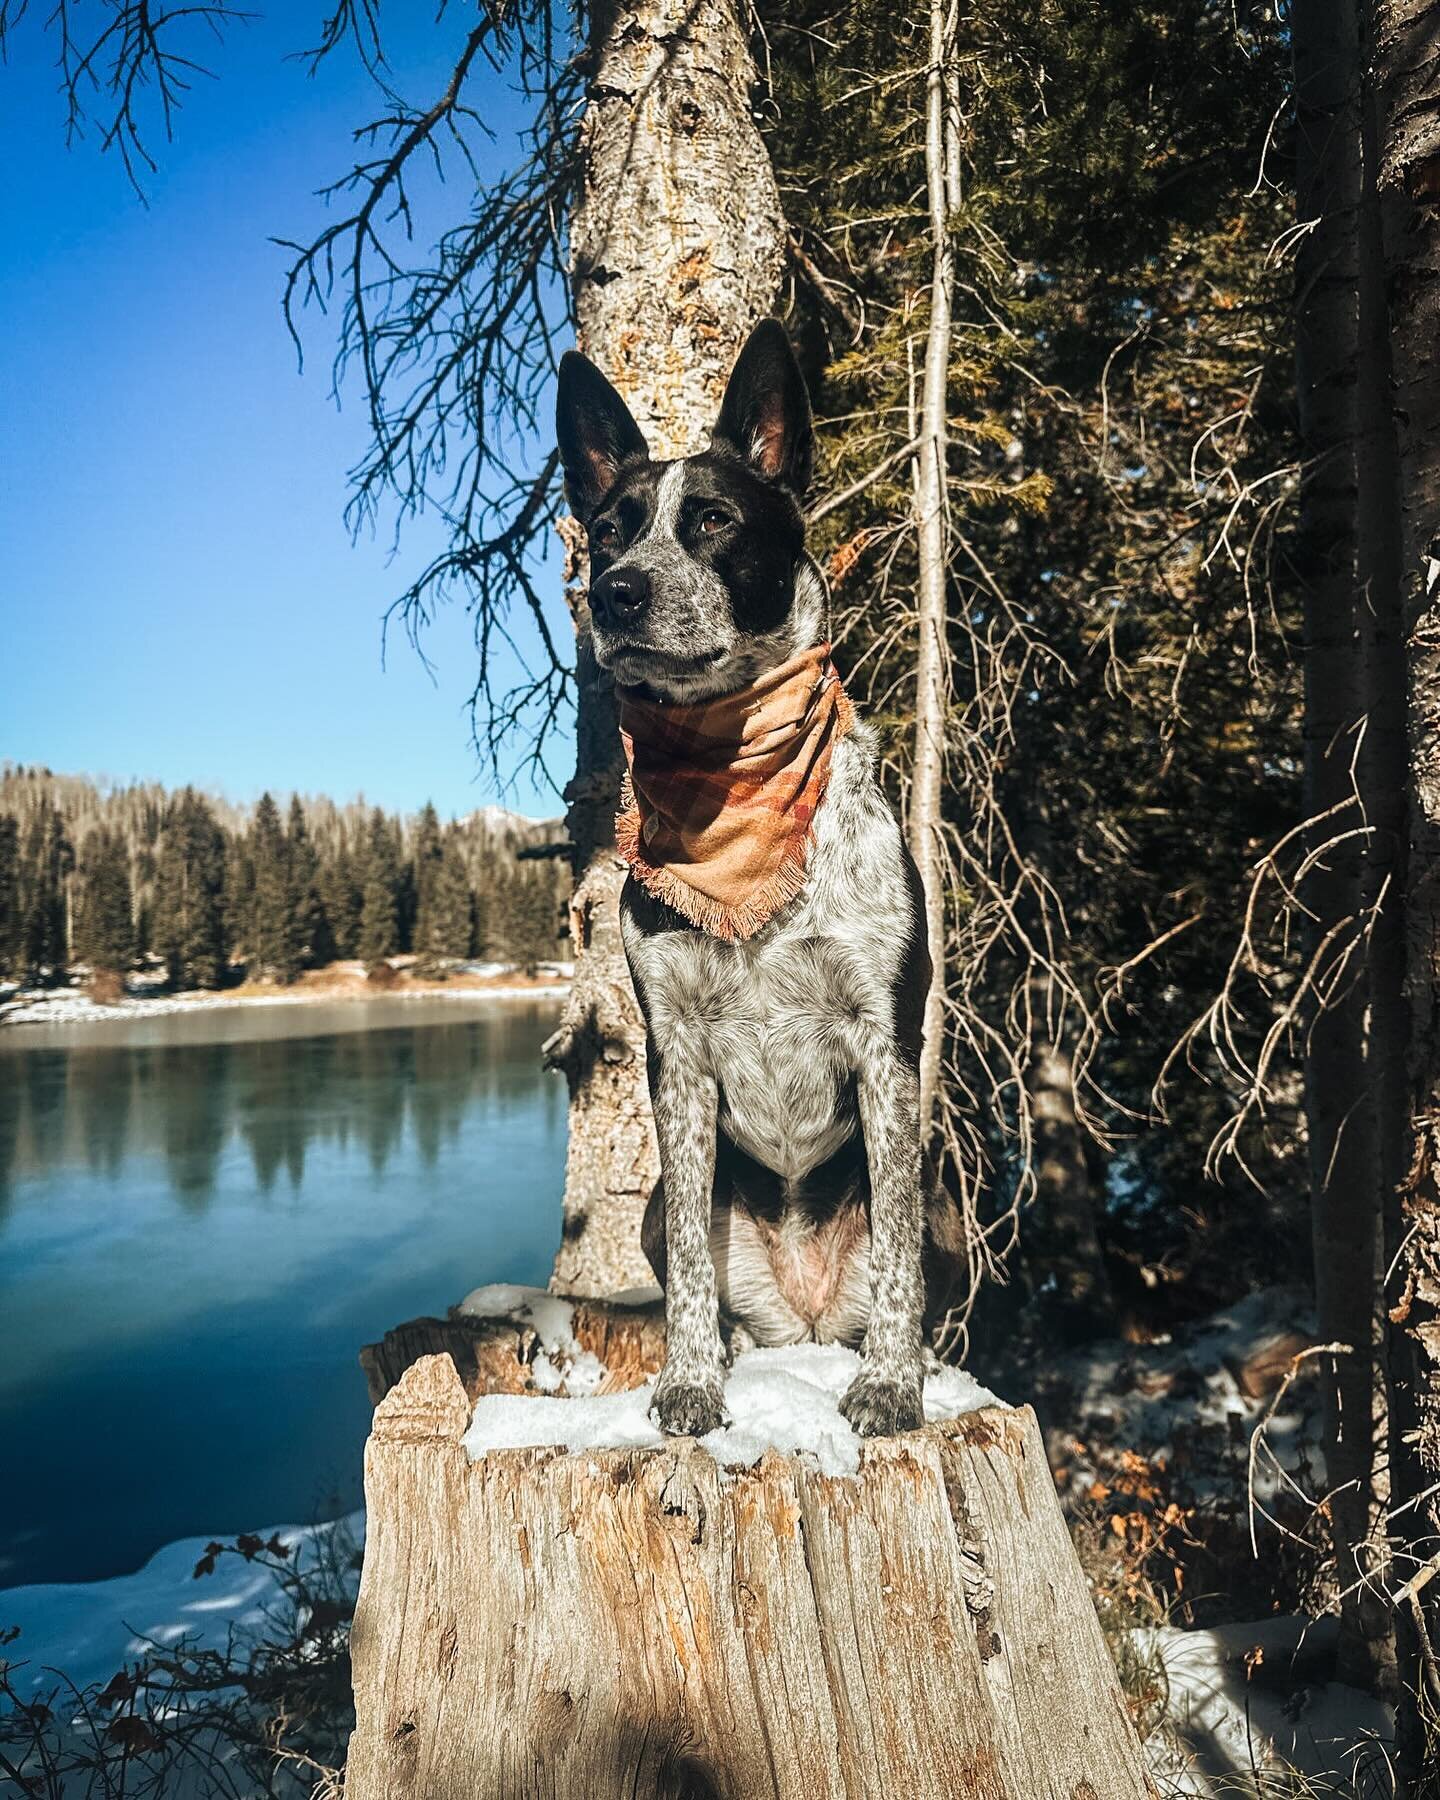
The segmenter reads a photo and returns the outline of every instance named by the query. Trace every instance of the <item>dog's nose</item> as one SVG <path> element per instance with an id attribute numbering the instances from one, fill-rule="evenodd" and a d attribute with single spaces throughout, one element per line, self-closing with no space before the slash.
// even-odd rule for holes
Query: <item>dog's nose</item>
<path id="1" fill-rule="evenodd" d="M 605 572 L 593 585 L 590 591 L 590 607 L 600 625 L 615 628 L 633 622 L 644 612 L 650 597 L 650 577 L 644 570 L 634 567 L 617 566 Z"/>

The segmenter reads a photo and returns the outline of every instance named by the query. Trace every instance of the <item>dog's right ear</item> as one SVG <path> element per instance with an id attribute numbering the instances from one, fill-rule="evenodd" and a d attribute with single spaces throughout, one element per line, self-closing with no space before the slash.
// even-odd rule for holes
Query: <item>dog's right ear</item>
<path id="1" fill-rule="evenodd" d="M 594 364 L 580 352 L 567 351 L 559 364 L 556 421 L 557 437 L 568 502 L 578 518 L 586 519 L 613 483 L 620 464 L 631 456 L 648 456 L 648 445 L 621 396 Z"/>

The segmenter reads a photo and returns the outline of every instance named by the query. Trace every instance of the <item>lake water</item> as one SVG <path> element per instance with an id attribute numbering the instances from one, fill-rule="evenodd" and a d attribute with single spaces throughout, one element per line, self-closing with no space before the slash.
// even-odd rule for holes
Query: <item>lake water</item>
<path id="1" fill-rule="evenodd" d="M 369 1406 L 356 1352 L 395 1323 L 444 1309 L 481 1281 L 545 1282 L 559 1236 L 566 1116 L 564 1081 L 540 1070 L 539 1047 L 558 1019 L 558 1001 L 378 998 L 373 1001 L 223 1009 L 87 1025 L 0 1030 L 0 1584 L 98 1578 L 135 1568 L 156 1548 L 178 1537 L 329 1517 L 358 1505 Z"/>

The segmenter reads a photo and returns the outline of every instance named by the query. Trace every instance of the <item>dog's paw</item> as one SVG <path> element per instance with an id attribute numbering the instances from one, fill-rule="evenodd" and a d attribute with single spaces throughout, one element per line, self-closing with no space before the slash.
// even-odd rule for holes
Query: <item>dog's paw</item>
<path id="1" fill-rule="evenodd" d="M 665 1435 L 700 1437 L 721 1426 L 725 1422 L 722 1386 L 662 1380 L 657 1386 L 649 1408 L 649 1416 Z"/>
<path id="2" fill-rule="evenodd" d="M 840 1401 L 840 1411 L 859 1435 L 866 1437 L 888 1436 L 917 1428 L 924 1423 L 920 1381 L 902 1383 L 862 1370 Z"/>

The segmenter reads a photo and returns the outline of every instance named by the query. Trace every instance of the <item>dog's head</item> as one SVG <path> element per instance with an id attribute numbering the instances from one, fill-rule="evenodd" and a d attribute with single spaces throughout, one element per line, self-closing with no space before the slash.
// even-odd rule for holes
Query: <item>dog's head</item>
<path id="1" fill-rule="evenodd" d="M 623 685 L 640 687 L 661 698 L 688 701 L 738 689 L 819 639 L 824 591 L 805 550 L 801 505 L 813 463 L 813 429 L 804 381 L 782 326 L 768 319 L 755 328 L 734 366 L 708 449 L 673 463 L 651 460 L 645 439 L 619 394 L 591 362 L 575 351 L 565 354 L 558 374 L 557 435 L 569 503 L 588 533 L 591 580 L 589 599 L 596 659 Z"/>

